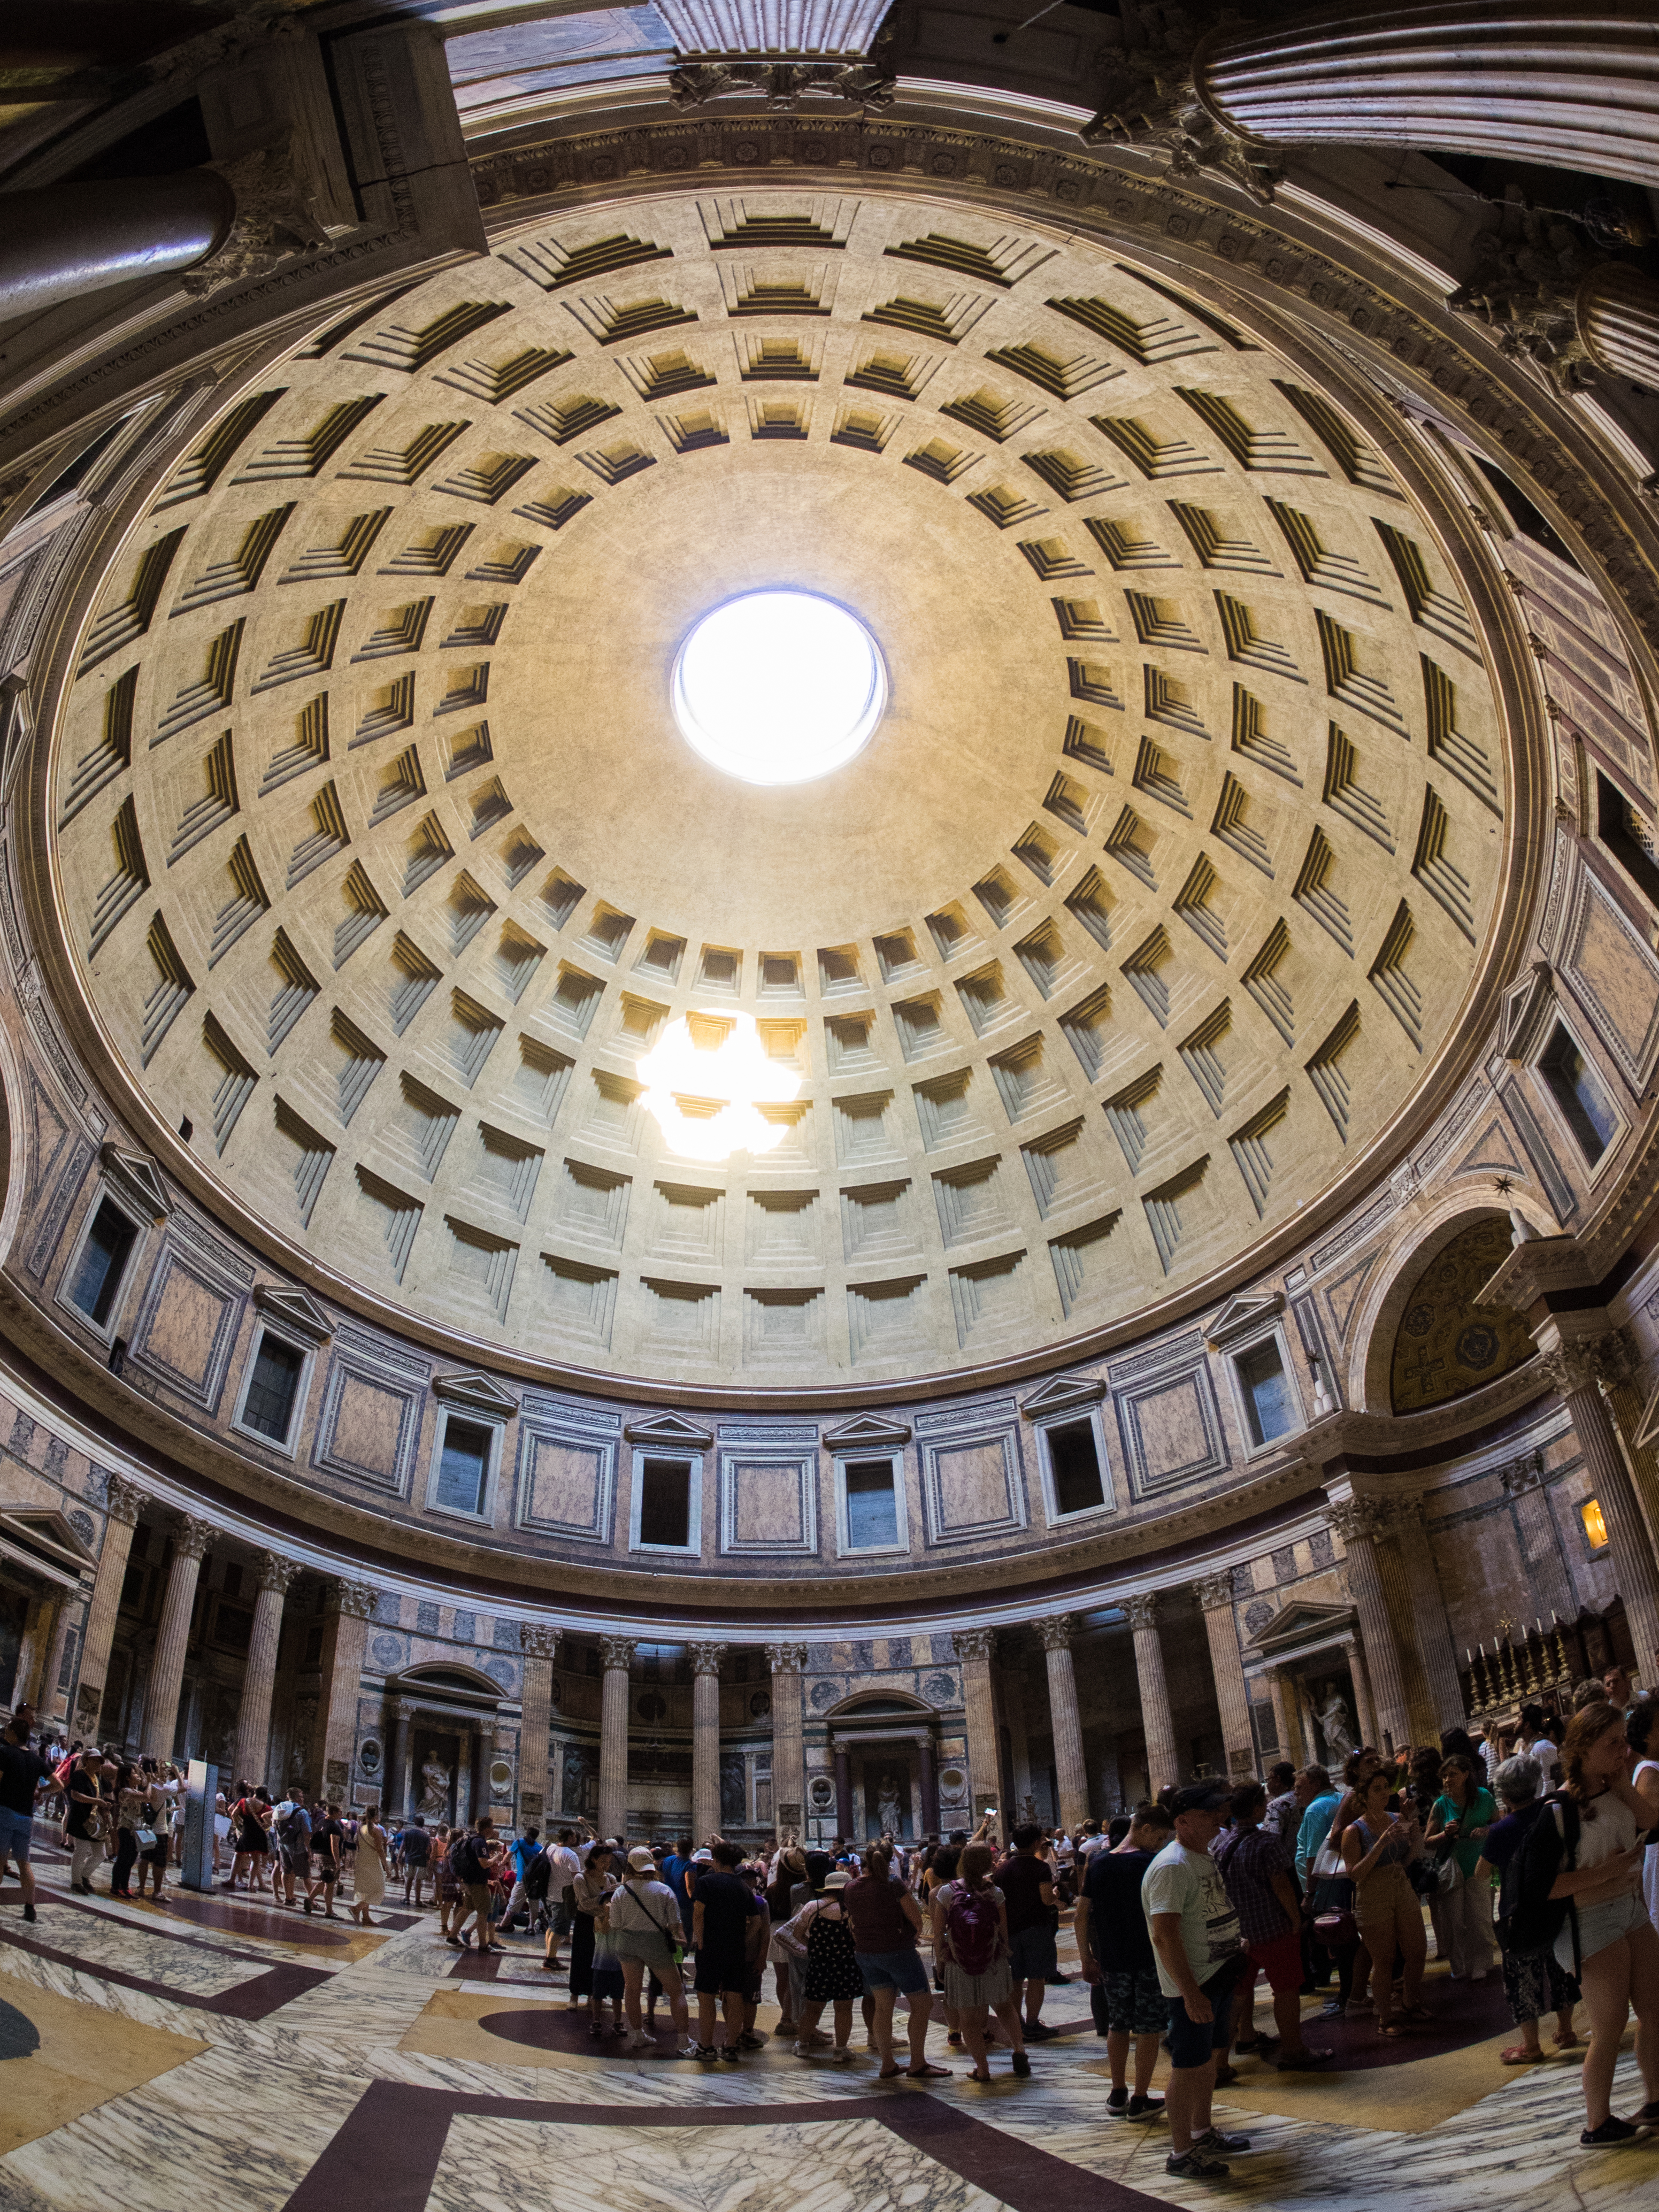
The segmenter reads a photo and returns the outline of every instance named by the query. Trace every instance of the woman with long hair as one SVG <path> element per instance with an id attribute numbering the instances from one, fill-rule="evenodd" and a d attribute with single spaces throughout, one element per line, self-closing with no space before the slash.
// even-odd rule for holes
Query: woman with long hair
<path id="1" fill-rule="evenodd" d="M 388 1860 L 387 1833 L 380 1823 L 379 1804 L 368 1806 L 358 1826 L 352 1902 L 349 1908 L 351 1917 L 366 1928 L 373 1925 L 370 1909 L 384 1901 Z M 337 1808 L 331 1805 L 328 1809 L 329 1821 L 337 1824 Z"/>
<path id="2" fill-rule="evenodd" d="M 988 2014 L 994 2012 L 1012 2051 L 1012 2072 L 1024 2078 L 1030 2074 L 1019 2008 L 1014 1997 L 1006 1900 L 990 1879 L 996 1855 L 988 1844 L 973 1842 L 962 1850 L 957 1876 L 936 1890 L 932 1907 L 932 1935 L 935 1958 L 942 1965 L 946 2006 L 956 2017 L 975 2068 L 968 2078 L 982 2082 L 991 2081 L 986 2037 Z"/>
<path id="3" fill-rule="evenodd" d="M 1563 1795 L 1577 1810 L 1577 1850 L 1567 1853 L 1548 1894 L 1569 1901 L 1568 1920 L 1555 1942 L 1555 1959 L 1565 1972 L 1577 1972 L 1589 2018 L 1591 2041 L 1583 2069 L 1587 2124 L 1580 2140 L 1586 2148 L 1626 2142 L 1659 2122 L 1659 1941 L 1639 1890 L 1644 1832 L 1659 1824 L 1659 1777 L 1648 1773 L 1638 1789 L 1630 1778 L 1633 1757 L 1622 1712 L 1600 1701 L 1574 1715 L 1562 1747 Z M 1620 2039 L 1632 2009 L 1637 2018 L 1636 2057 L 1646 2102 L 1632 2122 L 1611 2114 L 1611 2092 Z"/>
<path id="4" fill-rule="evenodd" d="M 1407 2033 L 1406 2023 L 1428 2021 L 1431 2016 L 1419 2001 L 1427 1948 L 1420 1907 L 1406 1869 L 1424 1849 L 1413 1806 L 1395 1815 L 1387 1809 L 1393 1780 L 1392 1771 L 1380 1769 L 1371 1773 L 1357 1792 L 1358 1810 L 1340 1839 L 1343 1860 L 1355 1885 L 1357 1923 L 1372 1965 L 1377 2033 L 1389 2039 Z M 1393 2019 L 1393 1969 L 1396 1950 L 1403 1959 L 1404 2002 L 1401 2021 Z"/>
<path id="5" fill-rule="evenodd" d="M 1473 1880 L 1486 1836 L 1498 1815 L 1495 1800 L 1480 1782 L 1474 1761 L 1460 1752 L 1446 1757 L 1441 1769 L 1442 1794 L 1434 1802 L 1425 1838 L 1425 1844 L 1438 1848 L 1439 1860 L 1456 1863 L 1450 1887 L 1441 1890 L 1442 1924 L 1447 1939 L 1451 1975 L 1474 1982 L 1484 1980 L 1493 1962 L 1493 1936 L 1491 1884 Z"/>

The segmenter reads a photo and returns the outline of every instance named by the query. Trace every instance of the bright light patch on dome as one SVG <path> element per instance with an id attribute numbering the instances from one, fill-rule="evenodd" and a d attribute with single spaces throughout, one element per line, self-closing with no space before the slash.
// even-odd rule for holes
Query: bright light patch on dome
<path id="1" fill-rule="evenodd" d="M 734 598 L 703 617 L 687 636 L 674 663 L 671 695 L 676 719 L 689 744 L 710 764 L 738 778 L 760 785 L 787 785 L 818 779 L 852 761 L 872 736 L 887 702 L 886 674 L 879 651 L 865 625 L 839 604 L 811 592 L 770 589 Z"/>
<path id="2" fill-rule="evenodd" d="M 787 1119 L 769 1117 L 762 1109 L 792 1103 L 801 1091 L 801 1076 L 767 1054 L 753 1018 L 746 1014 L 691 1014 L 675 1020 L 637 1064 L 637 1074 L 647 1086 L 644 1099 L 672 1151 L 681 1157 L 714 1163 L 742 1151 L 762 1155 L 775 1148 L 788 1131 Z"/>

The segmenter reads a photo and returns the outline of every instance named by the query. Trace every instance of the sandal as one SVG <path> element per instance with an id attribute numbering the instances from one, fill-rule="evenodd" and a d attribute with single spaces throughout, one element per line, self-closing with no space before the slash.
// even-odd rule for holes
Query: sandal
<path id="1" fill-rule="evenodd" d="M 928 2078 L 948 2078 L 952 2070 L 925 2062 L 920 2066 L 905 2069 L 906 2078 L 915 2080 Z"/>
<path id="2" fill-rule="evenodd" d="M 1576 2031 L 1571 2031 L 1565 2035 L 1554 2038 L 1553 2047 L 1559 2053 L 1581 2046 L 1582 2039 Z"/>
<path id="3" fill-rule="evenodd" d="M 1540 2049 L 1532 2049 L 1523 2045 L 1504 2048 L 1500 2053 L 1500 2062 L 1505 2065 L 1517 2065 L 1539 2063 L 1543 2060 L 1545 2055 Z"/>

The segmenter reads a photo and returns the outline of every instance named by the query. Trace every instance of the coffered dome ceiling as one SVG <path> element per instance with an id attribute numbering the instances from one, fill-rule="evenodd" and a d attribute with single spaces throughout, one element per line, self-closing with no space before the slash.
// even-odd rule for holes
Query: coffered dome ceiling
<path id="1" fill-rule="evenodd" d="M 686 193 L 532 227 L 287 361 L 176 468 L 106 584 L 55 743 L 56 895 L 91 1010 L 141 1093 L 243 1215 L 324 1276 L 519 1356 L 623 1376 L 780 1385 L 942 1372 L 1075 1340 L 1212 1279 L 1357 1166 L 1459 1032 L 1504 870 L 1505 743 L 1477 630 L 1427 519 L 1352 419 L 1297 372 L 1152 274 L 1077 239 L 914 198 Z M 723 775 L 681 737 L 669 705 L 674 655 L 695 620 L 735 593 L 781 585 L 828 595 L 866 623 L 886 665 L 887 710 L 863 752 L 825 780 L 767 789 Z M 716 1114 L 736 1097 L 748 1148 L 725 1153 Z"/>

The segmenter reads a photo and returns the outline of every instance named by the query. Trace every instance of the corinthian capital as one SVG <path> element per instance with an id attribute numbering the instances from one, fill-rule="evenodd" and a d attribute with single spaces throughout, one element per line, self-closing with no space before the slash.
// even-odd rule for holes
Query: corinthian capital
<path id="1" fill-rule="evenodd" d="M 1070 1649 L 1076 1630 L 1075 1618 L 1068 1613 L 1039 1618 L 1032 1625 L 1044 1651 Z"/>
<path id="2" fill-rule="evenodd" d="M 1624 1331 L 1614 1329 L 1598 1336 L 1565 1341 L 1540 1352 L 1540 1364 L 1552 1389 L 1564 1397 L 1602 1385 L 1613 1387 L 1627 1381 L 1635 1363 Z"/>
<path id="3" fill-rule="evenodd" d="M 995 1653 L 996 1632 L 993 1628 L 987 1627 L 955 1632 L 952 1638 L 953 1648 L 958 1659 L 964 1662 L 972 1661 L 989 1662 Z"/>
<path id="4" fill-rule="evenodd" d="M 636 1651 L 637 1639 L 606 1635 L 603 1635 L 599 1638 L 603 1668 L 606 1672 L 617 1670 L 625 1672 L 631 1668 Z"/>
<path id="5" fill-rule="evenodd" d="M 353 1619 L 369 1620 L 375 1612 L 379 1595 L 376 1585 L 340 1579 L 331 1584 L 330 1594 L 331 1602 L 341 1614 Z"/>
<path id="6" fill-rule="evenodd" d="M 1200 1606 L 1205 1612 L 1231 1607 L 1234 1595 L 1233 1578 L 1229 1569 L 1196 1578 L 1193 1587 Z"/>
<path id="7" fill-rule="evenodd" d="M 1345 1547 L 1352 1547 L 1357 1541 L 1374 1541 L 1384 1534 L 1388 1520 L 1387 1508 L 1380 1500 L 1356 1498 L 1329 1503 L 1325 1515 L 1331 1528 L 1342 1538 Z"/>
<path id="8" fill-rule="evenodd" d="M 175 1523 L 172 1536 L 172 1549 L 174 1556 L 199 1560 L 207 1552 L 218 1532 L 210 1522 L 185 1514 Z"/>
<path id="9" fill-rule="evenodd" d="M 285 1595 L 300 1571 L 300 1562 L 283 1555 L 267 1551 L 260 1555 L 256 1571 L 258 1589 Z"/>
<path id="10" fill-rule="evenodd" d="M 1138 1631 L 1156 1629 L 1158 1616 L 1159 1595 L 1158 1592 L 1141 1592 L 1130 1595 L 1121 1601 L 1122 1610 L 1132 1628 Z"/>
<path id="11" fill-rule="evenodd" d="M 146 1493 L 129 1478 L 112 1471 L 106 1474 L 105 1504 L 106 1513 L 112 1518 L 135 1526 L 146 1499 Z"/>
<path id="12" fill-rule="evenodd" d="M 800 1674 L 805 1673 L 807 1662 L 806 1645 L 801 1643 L 768 1643 L 765 1648 L 769 1668 L 774 1674 Z"/>
<path id="13" fill-rule="evenodd" d="M 524 1622 L 520 1625 L 520 1648 L 525 1656 L 551 1662 L 556 1656 L 558 1640 L 558 1630 L 548 1624 Z"/>
<path id="14" fill-rule="evenodd" d="M 1223 172 L 1260 199 L 1268 199 L 1281 173 L 1271 149 L 1234 131 L 1207 100 L 1203 89 L 1204 39 L 1195 40 L 1184 18 L 1160 10 L 1161 34 L 1125 51 L 1098 112 L 1080 134 L 1087 143 L 1108 142 L 1169 152 L 1170 174 L 1194 178 L 1205 170 Z"/>
<path id="15" fill-rule="evenodd" d="M 724 1643 L 695 1643 L 689 1647 L 694 1676 L 717 1678 L 728 1649 Z"/>

